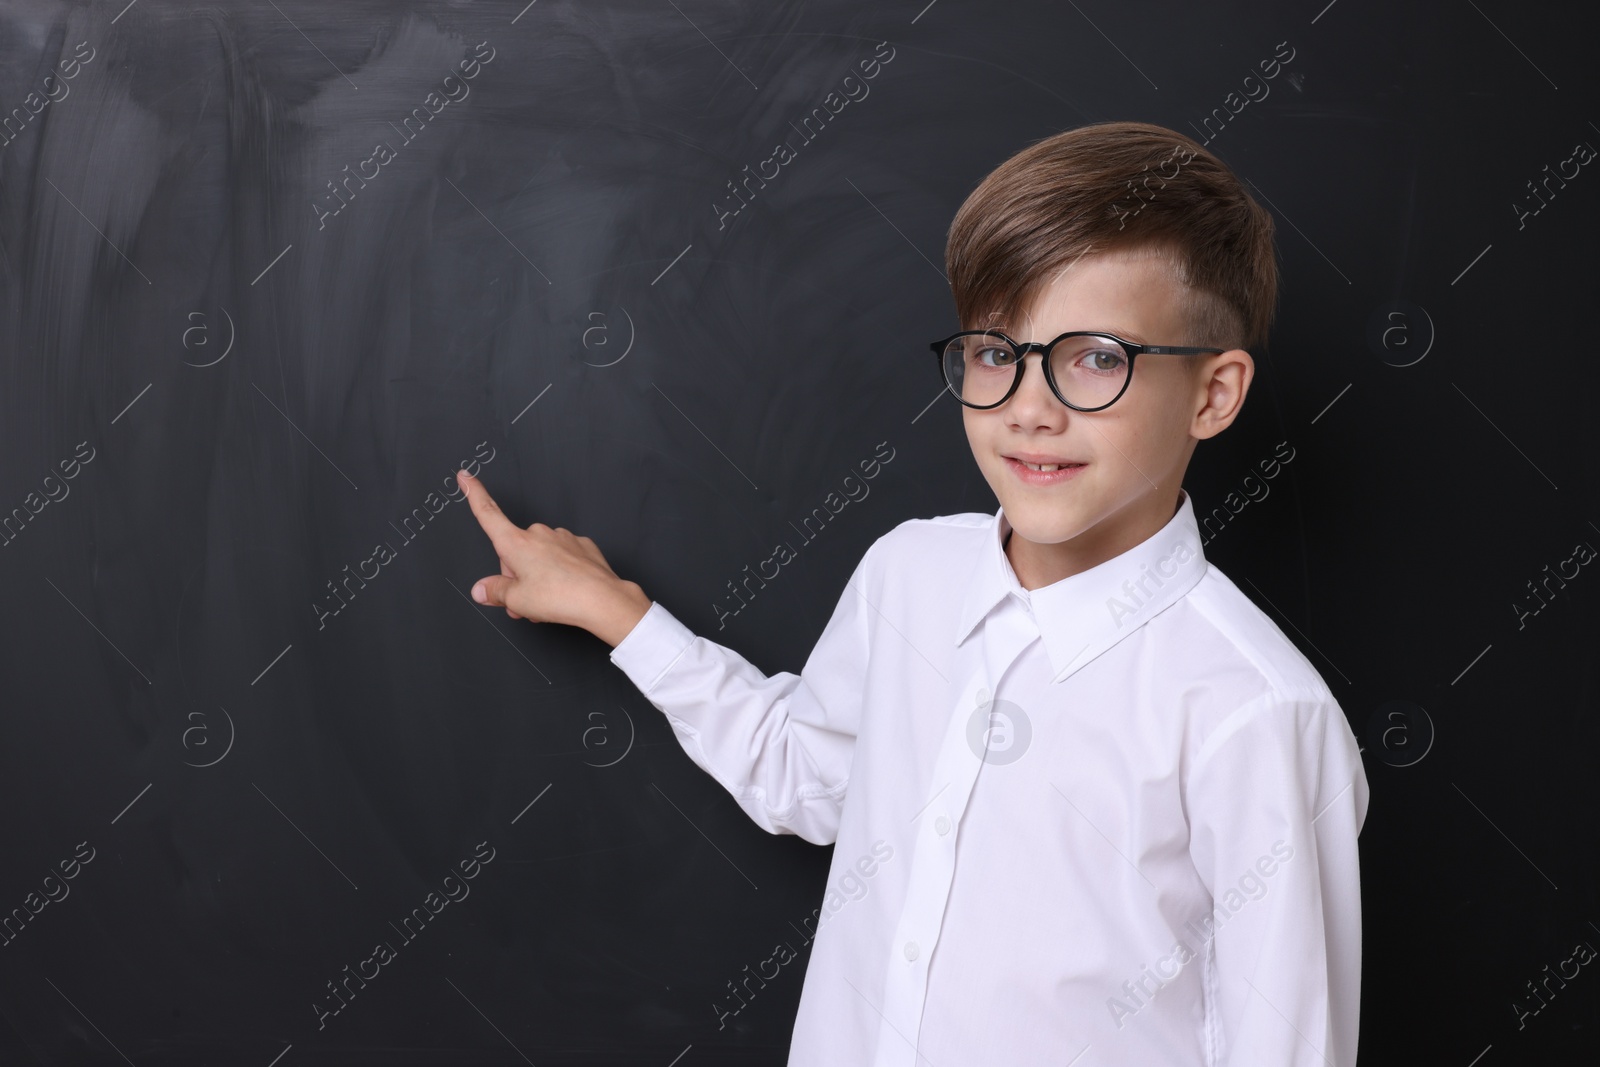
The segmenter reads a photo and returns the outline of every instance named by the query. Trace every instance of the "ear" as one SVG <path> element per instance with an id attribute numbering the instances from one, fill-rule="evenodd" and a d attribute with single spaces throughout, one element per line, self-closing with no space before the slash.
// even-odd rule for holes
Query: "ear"
<path id="1" fill-rule="evenodd" d="M 1189 431 L 1195 439 L 1206 439 L 1214 436 L 1232 424 L 1242 407 L 1254 374 L 1254 360 L 1244 349 L 1234 349 L 1206 357 L 1196 368 L 1196 408 Z"/>

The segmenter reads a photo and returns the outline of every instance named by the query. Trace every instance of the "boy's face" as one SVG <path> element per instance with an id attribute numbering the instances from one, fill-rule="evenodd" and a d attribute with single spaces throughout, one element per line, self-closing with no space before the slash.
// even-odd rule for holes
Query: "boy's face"
<path id="1" fill-rule="evenodd" d="M 1030 353 L 1022 383 L 1005 403 L 987 411 L 962 406 L 965 428 L 975 459 L 1014 529 L 1006 551 L 1024 588 L 1038 588 L 1110 559 L 1153 535 L 1173 517 L 1185 469 L 1197 440 L 1219 433 L 1235 417 L 1254 370 L 1249 353 L 1237 349 L 1218 355 L 1140 354 L 1126 392 L 1107 409 L 1086 413 L 1067 408 L 1050 392 L 1038 355 Z M 1051 280 L 1009 335 L 1017 342 L 1047 342 L 1071 330 L 1104 330 L 1131 342 L 1173 345 L 1214 343 L 1214 339 L 1187 337 L 1180 301 L 1182 289 L 1163 260 L 1109 252 L 1084 256 Z M 1040 462 L 1069 462 L 1083 465 L 1064 478 L 1037 485 L 1014 457 Z"/>

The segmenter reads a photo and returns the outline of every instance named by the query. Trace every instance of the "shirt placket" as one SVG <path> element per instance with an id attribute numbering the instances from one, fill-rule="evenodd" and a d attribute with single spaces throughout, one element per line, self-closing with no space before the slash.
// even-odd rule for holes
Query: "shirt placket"
<path id="1" fill-rule="evenodd" d="M 953 876 L 960 823 L 983 764 L 981 747 L 974 748 L 970 727 L 974 714 L 1000 696 L 999 689 L 1005 673 L 1026 647 L 1040 636 L 1030 611 L 1011 596 L 982 623 L 983 659 L 963 682 L 948 715 L 932 778 L 933 794 L 914 819 L 916 835 L 905 901 L 891 943 L 885 983 L 885 1003 L 881 1014 L 876 1063 L 885 1067 L 927 1067 L 930 1061 L 917 1050 L 931 959 L 941 931 Z"/>

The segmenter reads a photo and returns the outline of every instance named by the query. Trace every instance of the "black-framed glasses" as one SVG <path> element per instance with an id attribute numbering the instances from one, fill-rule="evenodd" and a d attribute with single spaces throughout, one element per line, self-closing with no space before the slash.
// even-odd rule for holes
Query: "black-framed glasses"
<path id="1" fill-rule="evenodd" d="M 940 373 L 947 387 L 963 405 L 979 410 L 999 407 L 1015 393 L 1025 372 L 1027 354 L 1039 351 L 1046 380 L 1055 396 L 1067 407 L 1086 413 L 1105 409 L 1121 397 L 1131 381 L 1135 357 L 1144 353 L 1187 355 L 1220 354 L 1226 350 L 1212 347 L 1145 345 L 1131 342 L 1101 331 L 1070 331 L 1047 343 L 1017 343 L 998 330 L 962 331 L 930 345 L 940 363 Z"/>

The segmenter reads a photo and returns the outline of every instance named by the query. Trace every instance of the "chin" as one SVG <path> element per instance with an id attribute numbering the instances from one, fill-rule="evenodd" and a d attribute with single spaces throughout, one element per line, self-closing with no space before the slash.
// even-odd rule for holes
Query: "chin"
<path id="1" fill-rule="evenodd" d="M 1009 499 L 1002 498 L 1000 503 L 1017 537 L 1037 544 L 1054 544 L 1072 540 L 1094 526 L 1098 517 L 1080 501 L 1053 501 L 1019 499 L 1013 496 Z"/>

